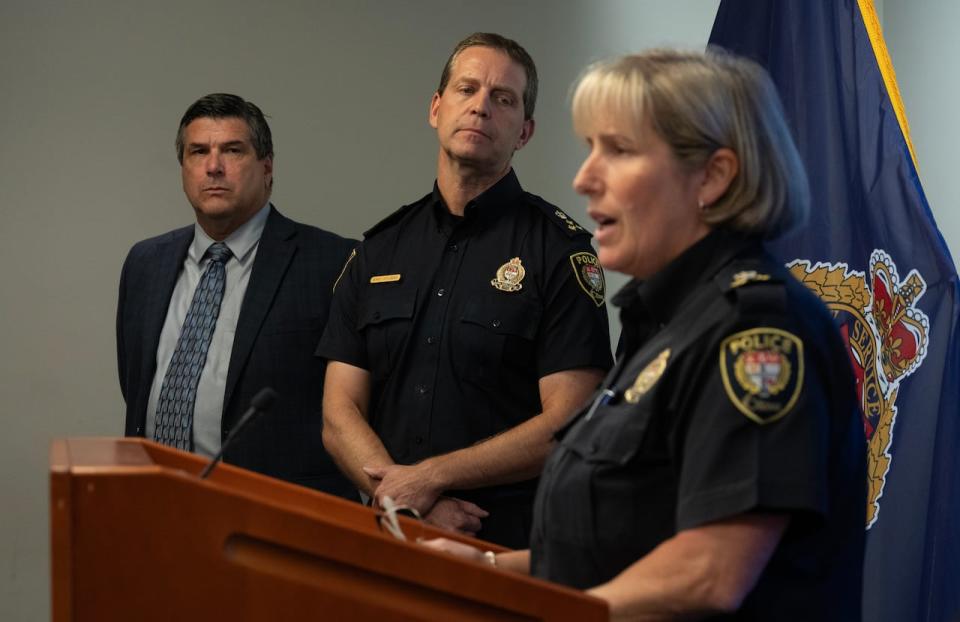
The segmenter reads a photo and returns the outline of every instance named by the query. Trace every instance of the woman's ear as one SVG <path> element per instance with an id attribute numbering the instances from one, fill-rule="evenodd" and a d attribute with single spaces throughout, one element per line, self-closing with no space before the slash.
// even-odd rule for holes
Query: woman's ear
<path id="1" fill-rule="evenodd" d="M 705 165 L 703 171 L 703 179 L 698 197 L 701 205 L 710 206 L 722 197 L 727 190 L 739 171 L 739 159 L 734 151 L 725 147 L 721 147 L 712 153 Z"/>

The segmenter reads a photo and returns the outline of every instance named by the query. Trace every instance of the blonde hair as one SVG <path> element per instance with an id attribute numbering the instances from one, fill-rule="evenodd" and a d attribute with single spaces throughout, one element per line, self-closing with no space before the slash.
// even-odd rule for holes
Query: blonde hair
<path id="1" fill-rule="evenodd" d="M 602 119 L 622 120 L 639 138 L 646 122 L 668 144 L 677 160 L 692 171 L 704 166 L 716 149 L 730 148 L 739 158 L 739 171 L 722 197 L 701 211 L 702 221 L 713 227 L 720 226 L 773 238 L 805 222 L 809 208 L 809 191 L 806 173 L 787 125 L 775 87 L 766 72 L 754 62 L 716 49 L 703 53 L 668 50 L 653 50 L 598 63 L 589 67 L 576 84 L 571 102 L 575 131 L 584 136 Z"/>

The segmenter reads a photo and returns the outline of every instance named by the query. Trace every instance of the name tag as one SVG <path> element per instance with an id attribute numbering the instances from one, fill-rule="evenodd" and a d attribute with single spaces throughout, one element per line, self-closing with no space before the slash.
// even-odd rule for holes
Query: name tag
<path id="1" fill-rule="evenodd" d="M 390 274 L 388 275 L 379 275 L 371 277 L 369 282 L 372 284 L 396 282 L 401 279 L 401 274 Z"/>

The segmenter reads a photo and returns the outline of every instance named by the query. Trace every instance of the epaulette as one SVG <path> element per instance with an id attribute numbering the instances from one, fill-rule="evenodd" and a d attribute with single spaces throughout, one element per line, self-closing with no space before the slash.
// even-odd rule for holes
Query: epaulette
<path id="1" fill-rule="evenodd" d="M 563 211 L 537 195 L 525 192 L 524 195 L 528 203 L 535 206 L 547 215 L 548 220 L 556 225 L 566 232 L 569 237 L 575 237 L 581 235 L 592 235 L 587 230 L 571 218 Z"/>
<path id="2" fill-rule="evenodd" d="M 725 295 L 734 297 L 743 304 L 750 307 L 784 307 L 786 303 L 786 294 L 783 277 L 780 271 L 768 263 L 754 259 L 745 259 L 733 262 L 720 271 L 714 278 L 715 283 Z"/>
<path id="3" fill-rule="evenodd" d="M 717 273 L 714 280 L 718 287 L 725 292 L 751 285 L 767 283 L 782 283 L 783 279 L 776 269 L 767 262 L 756 259 L 740 259 L 732 262 Z"/>
<path id="4" fill-rule="evenodd" d="M 363 233 L 365 239 L 370 237 L 398 222 L 408 213 L 415 208 L 423 203 L 423 201 L 433 195 L 429 194 L 416 202 L 403 206 L 380 221 Z"/>

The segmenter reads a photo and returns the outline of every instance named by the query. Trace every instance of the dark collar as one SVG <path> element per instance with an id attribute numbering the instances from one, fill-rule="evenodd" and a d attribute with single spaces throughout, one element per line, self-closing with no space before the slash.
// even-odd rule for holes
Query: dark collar
<path id="1" fill-rule="evenodd" d="M 508 173 L 492 186 L 467 203 L 463 217 L 453 215 L 449 210 L 440 192 L 436 180 L 429 202 L 440 229 L 449 231 L 461 222 L 481 224 L 495 220 L 500 214 L 516 205 L 523 193 L 522 188 L 512 167 Z"/>
<path id="2" fill-rule="evenodd" d="M 758 238 L 718 228 L 689 248 L 657 273 L 645 281 L 634 279 L 622 288 L 612 299 L 612 303 L 620 308 L 624 325 L 645 320 L 663 326 L 675 316 L 684 300 L 702 284 L 711 279 L 734 258 L 747 249 L 762 246 Z"/>

